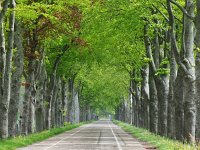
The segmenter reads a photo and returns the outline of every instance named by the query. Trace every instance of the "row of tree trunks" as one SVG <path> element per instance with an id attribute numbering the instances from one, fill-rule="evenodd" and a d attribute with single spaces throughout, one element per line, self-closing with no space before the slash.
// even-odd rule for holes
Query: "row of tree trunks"
<path id="1" fill-rule="evenodd" d="M 36 83 L 36 92 L 35 96 L 34 109 L 30 109 L 30 103 L 27 103 L 27 105 L 23 105 L 22 122 L 22 134 L 27 134 L 32 133 L 28 130 L 32 130 L 29 128 L 33 127 L 32 132 L 39 132 L 45 130 L 43 129 L 48 129 L 54 127 L 60 127 L 64 125 L 64 122 L 78 123 L 80 122 L 79 118 L 80 112 L 79 99 L 77 91 L 72 100 L 72 102 L 73 106 L 68 105 L 68 101 L 67 97 L 71 97 L 71 93 L 68 92 L 69 86 L 70 85 L 67 85 L 65 80 L 64 80 L 60 77 L 56 77 L 55 82 L 55 86 L 54 86 L 52 102 L 49 109 L 49 104 L 46 100 L 46 97 L 49 98 L 48 91 L 47 76 L 44 69 L 45 69 L 43 65 L 41 65 L 41 75 L 39 75 L 39 79 Z M 70 116 L 67 112 L 68 111 L 67 107 L 68 108 L 72 111 L 73 108 L 74 113 L 71 114 L 72 120 L 67 120 L 67 117 Z M 32 123 L 25 114 L 25 113 L 31 115 L 29 114 L 33 115 L 34 119 Z M 24 95 L 27 96 L 27 92 L 28 88 L 25 87 L 25 91 Z M 23 128 L 24 123 L 26 126 L 26 128 Z M 50 112 L 49 114 L 49 110 L 51 110 Z M 25 121 L 25 117 L 27 117 L 26 119 Z M 26 129 L 26 133 L 24 132 Z"/>
<path id="2" fill-rule="evenodd" d="M 178 74 L 177 78 L 177 80 L 180 72 L 183 75 L 183 91 L 180 89 L 176 91 L 178 95 L 184 94 L 183 95 L 183 100 L 182 98 L 178 99 L 176 99 L 176 104 L 180 104 L 181 105 L 176 107 L 182 108 L 180 107 L 183 106 L 183 109 L 178 111 L 180 115 L 179 118 L 181 119 L 179 123 L 183 123 L 184 124 L 180 124 L 184 127 L 180 130 L 183 130 L 183 137 L 181 134 L 182 131 L 178 132 L 181 135 L 176 135 L 178 139 L 184 138 L 185 139 L 190 142 L 194 142 L 195 140 L 195 116 L 195 109 L 196 111 L 195 104 L 195 77 L 195 65 L 194 50 L 193 52 L 194 46 L 194 24 L 191 18 L 190 19 L 187 15 L 193 16 L 194 16 L 194 5 L 193 0 L 186 0 L 185 3 L 185 8 L 187 12 L 187 14 L 188 15 L 184 14 L 183 20 L 182 47 L 181 54 L 179 53 L 175 32 L 175 23 L 171 3 L 170 1 L 167 1 L 169 17 L 169 24 L 171 28 L 170 35 L 171 33 L 171 41 L 172 49 L 175 55 L 176 61 L 180 66 L 178 69 Z M 182 111 L 185 114 L 182 116 Z M 181 127 L 176 126 L 176 129 Z M 183 122 L 181 118 L 182 118 L 183 117 Z"/>
<path id="3" fill-rule="evenodd" d="M 195 142 L 195 136 L 197 140 L 200 138 L 199 129 L 200 123 L 199 119 L 200 105 L 199 99 L 200 95 L 199 76 L 200 56 L 199 52 L 200 46 L 200 30 L 198 25 L 200 21 L 200 1 L 198 0 L 196 4 L 197 6 L 196 27 L 197 31 L 195 35 L 194 13 L 194 4 L 193 0 L 185 0 L 185 8 L 178 4 L 172 0 L 166 0 L 166 4 L 169 16 L 169 20 L 165 18 L 166 20 L 166 26 L 170 26 L 169 30 L 164 30 L 156 26 L 155 27 L 149 26 L 149 18 L 144 19 L 146 23 L 144 27 L 144 42 L 146 50 L 146 55 L 149 59 L 149 62 L 144 65 L 140 70 L 136 69 L 130 73 L 131 85 L 130 83 L 132 108 L 132 124 L 141 127 L 148 129 L 152 132 L 157 133 L 162 136 L 166 136 L 184 141 L 185 140 L 189 142 Z M 178 43 L 178 36 L 176 32 L 176 24 L 175 17 L 173 13 L 172 3 L 183 9 L 182 36 L 181 50 L 179 50 Z M 120 105 L 117 111 L 118 120 L 119 119 L 123 120 L 118 116 L 121 116 L 123 106 Z M 194 48 L 195 43 L 197 47 L 196 59 L 195 61 Z M 138 73 L 142 79 L 140 83 L 136 80 L 138 77 Z M 154 24 L 159 24 L 158 20 L 154 18 Z M 152 14 L 158 13 L 157 9 L 155 13 L 152 8 Z M 153 36 L 148 33 L 153 31 L 154 29 Z M 170 73 L 166 71 L 170 69 Z M 169 64 L 165 61 L 169 61 Z"/>
<path id="4" fill-rule="evenodd" d="M 43 49 L 41 49 L 35 32 L 32 32 L 27 43 L 27 40 L 24 45 L 23 38 L 23 30 L 21 26 L 20 22 L 15 22 L 15 15 L 14 11 L 10 13 L 10 20 L 7 51 L 6 50 L 4 31 L 4 25 L 5 24 L 1 23 L 1 29 L 0 40 L 1 44 L 0 59 L 1 59 L 0 63 L 1 67 L 0 86 L 1 90 L 0 97 L 0 114 L 1 119 L 0 124 L 0 138 L 13 137 L 17 135 L 26 135 L 31 133 L 43 131 L 45 129 L 49 129 L 52 127 L 58 127 L 63 126 L 66 121 L 66 116 L 70 116 L 67 112 L 68 108 L 74 112 L 71 115 L 72 121 L 70 122 L 77 123 L 80 121 L 79 116 L 80 115 L 78 87 L 76 87 L 73 80 L 73 88 L 72 90 L 73 96 L 71 96 L 69 90 L 70 85 L 67 84 L 66 79 L 57 75 L 57 70 L 61 57 L 63 53 L 56 58 L 54 63 L 54 67 L 52 73 L 48 76 L 47 73 L 45 63 L 45 54 Z M 32 57 L 35 53 L 36 49 L 40 49 L 40 58 Z M 30 51 L 32 54 L 31 56 L 27 56 L 24 48 L 31 47 Z M 31 40 L 36 41 L 36 45 L 28 45 Z M 68 106 L 68 97 L 71 97 L 71 105 Z M 15 8 L 14 0 L 13 2 L 10 6 L 11 8 Z M 28 64 L 24 69 L 24 64 L 25 58 Z M 62 51 L 67 51 L 68 47 L 64 46 Z M 17 49 L 13 57 L 13 48 Z M 19 95 L 24 95 L 24 99 Z M 14 69 L 11 69 L 13 64 Z"/>
<path id="5" fill-rule="evenodd" d="M 89 106 L 86 102 L 86 105 L 82 106 L 80 106 L 80 115 L 79 120 L 80 122 L 84 122 L 92 120 L 97 120 L 96 116 L 97 118 L 97 116 L 94 111 L 90 111 L 92 110 L 91 106 Z"/>

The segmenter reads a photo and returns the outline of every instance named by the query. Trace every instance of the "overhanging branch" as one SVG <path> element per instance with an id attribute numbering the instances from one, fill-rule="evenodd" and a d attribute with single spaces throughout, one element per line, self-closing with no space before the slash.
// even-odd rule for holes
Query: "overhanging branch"
<path id="1" fill-rule="evenodd" d="M 166 22 L 170 23 L 169 22 L 169 20 L 167 16 L 163 13 L 153 4 L 152 6 L 165 18 Z"/>
<path id="2" fill-rule="evenodd" d="M 178 3 L 176 1 L 170 0 L 170 2 L 178 7 L 189 19 L 194 20 L 195 20 L 195 17 L 190 15 L 189 13 L 188 15 L 188 11 Z"/>

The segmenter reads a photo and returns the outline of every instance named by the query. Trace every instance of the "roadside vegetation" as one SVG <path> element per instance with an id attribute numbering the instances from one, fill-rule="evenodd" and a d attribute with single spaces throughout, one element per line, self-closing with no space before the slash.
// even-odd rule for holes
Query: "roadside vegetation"
<path id="1" fill-rule="evenodd" d="M 58 128 L 51 128 L 53 129 L 43 131 L 39 133 L 36 133 L 25 136 L 21 136 L 13 138 L 12 138 L 5 140 L 0 140 L 0 150 L 15 150 L 17 148 L 26 146 L 34 143 L 37 142 L 44 140 L 59 134 L 76 128 L 81 126 L 82 125 L 86 124 L 86 122 L 82 122 L 84 123 L 74 124 L 66 124 L 65 126 Z"/>
<path id="2" fill-rule="evenodd" d="M 159 135 L 157 135 L 148 131 L 148 130 L 136 127 L 126 123 L 120 122 L 122 121 L 116 121 L 115 119 L 114 123 L 118 125 L 124 130 L 130 133 L 135 137 L 142 141 L 146 142 L 150 144 L 152 144 L 152 146 L 154 146 L 159 150 L 200 150 L 200 147 L 196 145 L 186 144 L 184 144 L 181 142 L 164 137 L 162 137 Z"/>

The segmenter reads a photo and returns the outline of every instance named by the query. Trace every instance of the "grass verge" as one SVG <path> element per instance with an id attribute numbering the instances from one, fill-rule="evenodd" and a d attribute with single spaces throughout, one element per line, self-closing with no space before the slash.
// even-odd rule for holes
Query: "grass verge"
<path id="1" fill-rule="evenodd" d="M 82 122 L 84 123 L 74 124 L 67 124 L 66 126 L 59 128 L 55 128 L 48 130 L 43 131 L 39 133 L 36 133 L 25 136 L 21 136 L 13 138 L 6 139 L 4 140 L 0 140 L 0 150 L 15 150 L 17 148 L 26 146 L 49 138 L 69 130 L 71 130 L 87 123 L 90 123 L 88 122 Z"/>
<path id="2" fill-rule="evenodd" d="M 135 137 L 140 140 L 148 143 L 153 145 L 153 146 L 157 147 L 158 150 L 200 150 L 200 147 L 198 147 L 194 145 L 184 144 L 175 140 L 169 139 L 165 137 L 162 137 L 158 135 L 152 133 L 147 130 L 140 128 L 135 127 L 129 124 L 114 120 L 116 121 L 112 121 L 119 126 L 124 130 L 130 133 Z"/>

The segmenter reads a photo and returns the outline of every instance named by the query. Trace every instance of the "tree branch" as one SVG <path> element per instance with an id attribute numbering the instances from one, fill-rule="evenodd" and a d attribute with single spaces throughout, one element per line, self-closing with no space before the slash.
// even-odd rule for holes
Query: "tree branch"
<path id="1" fill-rule="evenodd" d="M 144 27 L 144 41 L 146 50 L 146 54 L 149 59 L 151 59 L 150 64 L 151 68 L 152 67 L 154 74 L 155 74 L 157 70 L 155 64 L 154 60 L 152 55 L 151 44 L 149 37 L 147 34 L 148 34 L 148 26 L 147 23 Z"/>
<path id="2" fill-rule="evenodd" d="M 173 49 L 171 49 L 174 53 L 176 61 L 184 71 L 184 72 L 188 74 L 188 71 L 186 67 L 182 62 L 181 58 L 180 57 L 179 51 L 176 38 L 175 33 L 175 25 L 174 16 L 171 4 L 170 1 L 172 0 L 168 0 L 167 3 L 167 8 L 169 15 L 169 24 L 171 27 L 171 31 L 170 29 L 171 35 L 171 48 Z"/>
<path id="3" fill-rule="evenodd" d="M 3 8 L 1 12 L 0 13 L 0 25 L 2 23 L 5 15 L 8 8 L 8 6 L 9 0 L 5 0 L 3 3 Z"/>
<path id="4" fill-rule="evenodd" d="M 69 45 L 67 44 L 66 44 L 63 46 L 62 53 L 58 54 L 55 60 L 54 64 L 53 71 L 57 70 L 57 68 L 61 58 L 65 52 L 69 49 Z"/>
<path id="5" fill-rule="evenodd" d="M 188 15 L 188 11 L 178 3 L 176 1 L 170 0 L 170 2 L 178 7 L 189 19 L 194 20 L 195 20 L 195 17 L 190 15 L 189 13 Z"/>
<path id="6" fill-rule="evenodd" d="M 179 22 L 182 24 L 183 22 L 178 18 L 174 15 L 174 18 Z M 168 12 L 168 8 L 162 3 L 161 4 Z"/>
<path id="7" fill-rule="evenodd" d="M 169 20 L 167 16 L 163 13 L 153 4 L 151 5 L 163 16 L 165 20 L 169 23 Z"/>

